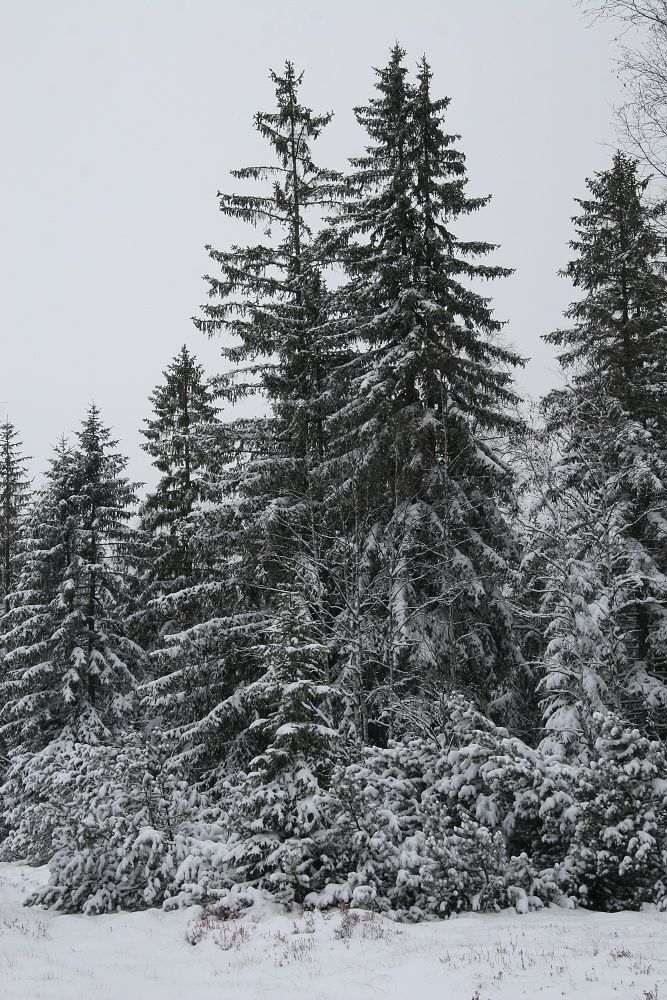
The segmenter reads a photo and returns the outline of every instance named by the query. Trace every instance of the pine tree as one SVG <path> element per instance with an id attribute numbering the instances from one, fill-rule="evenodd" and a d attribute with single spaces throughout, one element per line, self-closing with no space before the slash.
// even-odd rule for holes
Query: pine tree
<path id="1" fill-rule="evenodd" d="M 570 384 L 547 398 L 548 427 L 560 437 L 560 459 L 555 469 L 551 500 L 555 547 L 544 589 L 557 596 L 551 603 L 556 615 L 548 629 L 553 639 L 546 652 L 543 687 L 546 725 L 555 738 L 564 719 L 563 741 L 586 728 L 585 717 L 596 709 L 612 710 L 655 733 L 667 724 L 667 682 L 666 437 L 667 372 L 665 368 L 665 331 L 667 327 L 667 274 L 663 258 L 665 244 L 656 227 L 666 205 L 647 205 L 646 183 L 637 177 L 637 163 L 617 152 L 611 167 L 587 182 L 592 197 L 579 202 L 584 212 L 574 219 L 578 237 L 571 245 L 577 254 L 564 272 L 584 294 L 567 312 L 575 326 L 546 336 L 549 342 L 566 347 L 559 357 L 566 371 L 571 370 Z M 589 648 L 581 654 L 581 638 Z"/>
<path id="2" fill-rule="evenodd" d="M 420 64 L 416 86 L 408 82 L 403 50 L 396 44 L 387 67 L 377 71 L 377 96 L 355 114 L 371 140 L 364 156 L 351 160 L 353 170 L 346 180 L 347 199 L 335 224 L 348 279 L 336 296 L 337 315 L 331 326 L 355 354 L 337 373 L 339 408 L 330 420 L 333 439 L 329 463 L 333 478 L 349 496 L 367 498 L 363 521 L 371 529 L 361 546 L 383 612 L 375 627 L 379 643 L 365 652 L 365 686 L 383 684 L 389 686 L 389 699 L 437 678 L 439 685 L 464 687 L 486 704 L 500 698 L 519 659 L 501 586 L 517 550 L 501 508 L 510 502 L 512 477 L 493 440 L 521 429 L 510 369 L 522 360 L 497 340 L 502 324 L 493 317 L 488 300 L 471 288 L 469 282 L 505 276 L 507 269 L 478 262 L 495 248 L 488 243 L 458 240 L 450 227 L 457 219 L 482 207 L 488 199 L 467 197 L 464 157 L 442 126 L 448 101 L 431 98 L 431 71 L 425 59 Z M 360 523 L 356 501 L 347 528 L 355 533 Z"/>
<path id="3" fill-rule="evenodd" d="M 8 595 L 12 591 L 14 562 L 16 556 L 20 521 L 28 500 L 30 482 L 28 478 L 26 465 L 27 459 L 22 453 L 22 445 L 15 427 L 8 418 L 0 428 L 0 541 L 2 545 L 2 561 L 0 573 L 0 595 L 4 601 L 6 611 L 9 605 Z"/>
<path id="4" fill-rule="evenodd" d="M 61 443 L 48 471 L 45 486 L 37 493 L 23 529 L 16 585 L 2 623 L 5 673 L 3 678 L 2 733 L 15 757 L 34 752 L 66 733 L 84 742 L 101 742 L 123 728 L 133 709 L 134 688 L 142 657 L 141 649 L 127 636 L 125 621 L 130 582 L 126 560 L 130 554 L 132 533 L 127 524 L 135 503 L 132 485 L 123 475 L 127 460 L 113 450 L 115 444 L 94 405 L 89 408 L 73 450 Z"/>

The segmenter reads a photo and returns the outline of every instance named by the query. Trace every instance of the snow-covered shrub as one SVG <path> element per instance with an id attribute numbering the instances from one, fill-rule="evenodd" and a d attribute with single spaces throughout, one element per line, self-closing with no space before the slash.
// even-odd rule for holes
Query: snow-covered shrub
<path id="1" fill-rule="evenodd" d="M 530 748 L 476 713 L 463 699 L 452 697 L 440 736 L 396 743 L 385 749 L 367 750 L 357 763 L 336 769 L 330 791 L 330 836 L 336 840 L 336 870 L 328 871 L 328 879 L 374 888 L 374 906 L 410 916 L 509 905 L 525 910 L 569 895 L 594 908 L 617 909 L 664 898 L 667 867 L 667 769 L 664 749 L 612 717 L 596 716 L 599 733 L 591 761 L 570 763 Z"/>
<path id="2" fill-rule="evenodd" d="M 38 862 L 51 855 L 49 883 L 27 901 L 71 912 L 100 913 L 122 908 L 131 909 L 160 904 L 171 893 L 179 858 L 186 848 L 179 831 L 192 810 L 192 793 L 173 776 L 161 770 L 159 758 L 147 748 L 130 743 L 125 746 L 93 746 L 63 740 L 50 744 L 44 751 L 15 764 L 9 815 L 12 828 L 4 852 Z M 39 847 L 30 846 L 34 831 L 38 831 Z"/>
<path id="3" fill-rule="evenodd" d="M 510 858 L 505 867 L 504 874 L 507 901 L 516 907 L 518 912 L 526 912 L 532 909 L 541 909 L 545 903 L 557 900 L 563 896 L 562 890 L 554 880 L 552 872 L 548 870 L 538 871 L 534 861 L 524 852 L 517 856 Z"/>
<path id="4" fill-rule="evenodd" d="M 227 841 L 220 866 L 221 885 L 247 884 L 267 889 L 280 901 L 288 905 L 295 901 L 300 902 L 313 887 L 318 869 L 331 867 L 331 859 L 321 856 L 324 849 L 322 834 L 325 821 L 321 807 L 322 794 L 316 769 L 306 755 L 297 752 L 289 763 L 284 758 L 271 777 L 271 752 L 255 761 L 256 769 L 246 774 L 238 775 L 233 783 L 227 783 L 224 790 L 228 797 L 225 804 Z"/>
<path id="5" fill-rule="evenodd" d="M 574 832 L 574 824 L 580 792 L 580 770 L 576 765 L 565 762 L 559 757 L 551 757 L 538 753 L 539 772 L 536 776 L 539 805 L 539 820 L 538 835 L 533 850 L 533 857 L 540 870 L 547 870 L 555 877 L 569 848 Z"/>
<path id="6" fill-rule="evenodd" d="M 216 787 L 221 815 L 217 846 L 205 833 L 191 855 L 180 863 L 175 881 L 188 893 L 203 884 L 210 896 L 233 885 L 249 885 L 269 891 L 287 905 L 295 901 L 318 907 L 344 902 L 412 917 L 501 904 L 506 898 L 504 875 L 506 847 L 530 842 L 526 829 L 537 822 L 539 803 L 535 789 L 533 752 L 476 713 L 462 697 L 452 695 L 440 735 L 407 737 L 384 748 L 367 747 L 357 751 L 354 760 L 329 765 L 333 752 L 330 732 L 300 722 L 283 722 L 273 733 L 271 743 L 246 773 L 238 773 Z M 268 719 L 256 725 L 268 728 Z"/>
<path id="7" fill-rule="evenodd" d="M 664 898 L 667 875 L 667 757 L 663 745 L 649 740 L 614 716 L 598 714 L 592 718 L 599 732 L 590 761 L 572 769 L 577 778 L 572 791 L 573 802 L 565 813 L 572 831 L 569 846 L 557 871 L 557 879 L 585 905 L 594 909 L 611 910 L 638 908 L 643 902 L 660 901 Z"/>
<path id="8" fill-rule="evenodd" d="M 352 893 L 363 887 L 373 891 L 374 907 L 408 913 L 423 903 L 419 872 L 425 860 L 424 850 L 425 838 L 419 804 L 437 753 L 437 747 L 417 738 L 408 742 L 392 744 L 385 749 L 367 748 L 356 762 L 335 768 L 330 786 L 328 808 L 330 814 L 329 855 L 335 862 L 326 879 L 346 883 Z"/>
<path id="9" fill-rule="evenodd" d="M 494 832 L 470 819 L 465 819 L 460 827 L 455 827 L 445 838 L 428 837 L 426 843 L 427 860 L 420 870 L 420 880 L 427 911 L 442 915 L 469 909 L 478 910 L 497 910 L 508 903 L 504 877 L 507 860 L 504 839 L 498 830 Z"/>
<path id="10" fill-rule="evenodd" d="M 53 742 L 37 754 L 26 753 L 15 756 L 9 766 L 0 792 L 2 808 L 3 824 L 6 829 L 6 836 L 0 848 L 0 859 L 5 860 L 20 860 L 35 865 L 47 864 L 54 852 L 54 830 L 66 816 L 68 797 L 66 790 L 72 783 L 72 773 L 61 768 L 63 747 L 68 743 Z"/>
<path id="11" fill-rule="evenodd" d="M 336 871 L 328 874 L 353 888 L 365 885 L 374 888 L 374 906 L 417 918 L 428 913 L 445 914 L 464 909 L 497 907 L 514 903 L 521 896 L 550 900 L 556 894 L 551 880 L 535 877 L 524 886 L 507 879 L 507 854 L 530 856 L 540 841 L 540 789 L 543 781 L 538 754 L 481 716 L 459 695 L 449 697 L 439 733 L 394 743 L 385 749 L 366 749 L 360 760 L 334 771 L 327 808 L 332 814 L 330 836 L 335 842 Z"/>
<path id="12" fill-rule="evenodd" d="M 520 740 L 509 736 L 507 731 L 491 723 L 460 696 L 453 696 L 442 736 L 443 751 L 439 754 L 435 773 L 424 794 L 423 808 L 434 813 L 444 802 L 456 825 L 463 825 L 465 820 L 471 820 L 493 831 L 502 831 L 509 854 L 531 853 L 539 833 L 539 790 L 541 783 L 539 755 Z"/>
<path id="13" fill-rule="evenodd" d="M 463 699 L 453 696 L 439 732 L 405 738 L 384 748 L 360 748 L 354 760 L 327 766 L 328 732 L 283 722 L 250 771 L 232 774 L 203 796 L 163 769 L 154 750 L 130 742 L 126 747 L 88 746 L 61 739 L 32 757 L 15 759 L 3 791 L 6 818 L 11 829 L 4 855 L 42 862 L 52 855 L 49 884 L 29 900 L 65 910 L 92 913 L 162 904 L 168 907 L 226 899 L 230 892 L 267 892 L 281 903 L 323 908 L 343 904 L 411 919 L 513 905 L 521 913 L 556 900 L 610 910 L 664 901 L 667 866 L 667 762 L 664 748 L 610 716 L 593 717 L 598 733 L 589 761 L 570 762 L 529 747 L 478 715 Z"/>

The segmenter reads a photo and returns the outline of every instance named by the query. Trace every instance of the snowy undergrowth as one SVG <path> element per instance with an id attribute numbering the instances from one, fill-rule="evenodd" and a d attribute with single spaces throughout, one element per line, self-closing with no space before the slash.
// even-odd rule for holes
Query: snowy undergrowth
<path id="1" fill-rule="evenodd" d="M 23 901 L 44 877 L 45 872 L 8 863 L 0 866 L 0 996 L 18 1000 L 158 1000 L 179 1000 L 188 995 L 202 1000 L 256 1000 L 257 996 L 292 1000 L 336 1000 L 340 998 L 402 1000 L 419 986 L 419 1000 L 513 1000 L 517 997 L 565 997 L 580 1000 L 632 1000 L 661 999 L 667 977 L 667 916 L 649 908 L 637 913 L 609 914 L 551 908 L 521 916 L 510 910 L 497 914 L 470 914 L 418 924 L 396 924 L 375 913 L 343 909 L 285 914 L 259 892 L 246 896 L 238 907 L 191 908 L 168 913 L 155 908 L 138 913 L 122 913 L 89 918 L 24 908 Z"/>
<path id="2" fill-rule="evenodd" d="M 665 750 L 609 716 L 597 716 L 598 735 L 590 760 L 575 765 L 543 755 L 482 718 L 462 699 L 451 699 L 446 727 L 440 740 L 413 739 L 381 749 L 368 747 L 354 762 L 333 768 L 327 787 L 318 783 L 301 755 L 269 782 L 260 769 L 235 782 L 225 782 L 208 797 L 198 795 L 139 746 L 118 748 L 63 743 L 32 758 L 4 788 L 13 828 L 4 845 L 4 858 L 40 864 L 53 844 L 48 883 L 28 900 L 63 911 L 95 914 L 163 905 L 165 909 L 220 900 L 231 891 L 268 891 L 276 903 L 324 909 L 344 902 L 408 921 L 468 911 L 491 911 L 512 907 L 524 912 L 556 902 L 599 910 L 637 910 L 644 902 L 664 906 L 667 898 L 667 790 Z M 39 842 L 33 831 L 46 831 Z"/>

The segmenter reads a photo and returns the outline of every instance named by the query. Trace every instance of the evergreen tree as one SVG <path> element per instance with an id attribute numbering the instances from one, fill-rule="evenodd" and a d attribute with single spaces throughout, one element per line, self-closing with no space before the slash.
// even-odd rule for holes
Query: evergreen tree
<path id="1" fill-rule="evenodd" d="M 238 367 L 229 376 L 229 393 L 235 398 L 260 389 L 269 401 L 277 420 L 273 436 L 286 456 L 288 476 L 294 474 L 296 459 L 322 455 L 324 445 L 320 397 L 329 359 L 322 355 L 323 344 L 312 334 L 321 321 L 325 295 L 322 275 L 323 257 L 320 244 L 313 238 L 313 227 L 319 213 L 330 204 L 335 191 L 335 175 L 315 165 L 310 147 L 332 118 L 331 114 L 316 115 L 297 99 L 303 75 L 297 75 L 291 62 L 286 63 L 283 75 L 270 73 L 276 89 L 276 111 L 256 113 L 255 127 L 269 145 L 275 162 L 266 166 L 251 166 L 232 171 L 234 178 L 270 184 L 268 191 L 257 194 L 220 194 L 220 208 L 223 214 L 279 234 L 275 241 L 218 251 L 208 246 L 209 256 L 222 270 L 222 278 L 207 277 L 211 302 L 203 307 L 203 316 L 194 321 L 207 335 L 230 334 L 236 342 L 222 348 L 222 355 Z M 267 474 L 273 477 L 280 474 L 270 467 Z M 272 479 L 270 491 L 278 484 Z"/>
<path id="2" fill-rule="evenodd" d="M 103 742 L 125 725 L 133 707 L 133 692 L 142 657 L 140 648 L 127 636 L 125 616 L 131 582 L 126 561 L 131 549 L 132 533 L 127 523 L 135 503 L 133 487 L 123 475 L 127 460 L 113 450 L 114 444 L 94 405 L 90 407 L 73 449 L 59 445 L 42 489 L 38 491 L 23 528 L 16 587 L 10 598 L 10 608 L 2 620 L 4 659 L 2 733 L 15 757 L 36 751 L 66 733 L 84 742 Z"/>
<path id="3" fill-rule="evenodd" d="M 620 719 L 611 713 L 594 715 L 593 726 L 596 731 L 590 768 L 579 768 L 577 795 L 579 801 L 573 810 L 574 828 L 560 876 L 563 881 L 569 880 L 571 890 L 578 895 L 583 905 L 595 909 L 610 911 L 639 909 L 644 902 L 661 902 L 665 897 L 665 863 L 667 859 L 667 800 L 664 777 L 667 762 L 663 743 L 645 738 L 635 729 L 624 728 Z"/>
<path id="4" fill-rule="evenodd" d="M 268 588 L 279 577 L 284 583 L 286 567 L 300 551 L 303 536 L 312 532 L 315 505 L 321 500 L 312 472 L 326 453 L 325 377 L 338 362 L 338 347 L 320 332 L 328 300 L 323 274 L 330 252 L 315 236 L 315 227 L 336 194 L 336 176 L 315 163 L 310 148 L 331 119 L 331 114 L 315 114 L 298 100 L 302 78 L 287 61 L 282 75 L 271 72 L 276 94 L 276 110 L 255 115 L 255 127 L 271 148 L 270 165 L 245 167 L 232 172 L 235 178 L 254 182 L 260 193 L 220 195 L 220 208 L 224 215 L 264 228 L 269 240 L 223 251 L 209 250 L 211 258 L 221 268 L 222 278 L 207 277 L 211 300 L 195 324 L 209 335 L 221 334 L 233 340 L 221 353 L 234 367 L 221 382 L 228 398 L 234 400 L 247 393 L 259 391 L 271 407 L 271 418 L 253 423 L 243 420 L 239 435 L 230 434 L 236 458 L 241 443 L 243 461 L 235 463 L 225 488 L 241 502 L 240 514 L 249 533 L 247 549 L 253 560 L 246 565 L 247 575 Z"/>
<path id="5" fill-rule="evenodd" d="M 197 771 L 213 768 L 231 754 L 247 764 L 263 747 L 245 732 L 255 715 L 254 684 L 272 670 L 265 656 L 273 619 L 286 593 L 298 588 L 294 566 L 304 560 L 302 538 L 313 528 L 319 499 L 310 469 L 320 461 L 326 447 L 322 407 L 324 378 L 332 357 L 316 333 L 326 309 L 327 294 L 322 276 L 323 258 L 312 228 L 334 193 L 334 176 L 315 165 L 309 148 L 332 116 L 315 114 L 297 99 L 301 78 L 288 61 L 283 74 L 271 73 L 276 91 L 276 111 L 255 115 L 255 127 L 271 147 L 271 165 L 240 168 L 232 175 L 260 186 L 261 193 L 219 195 L 222 214 L 267 229 L 267 242 L 220 251 L 208 248 L 211 259 L 221 268 L 221 278 L 207 277 L 211 300 L 194 323 L 207 334 L 232 337 L 221 353 L 235 367 L 219 382 L 222 395 L 230 401 L 259 390 L 272 408 L 269 418 L 238 421 L 221 428 L 216 443 L 220 476 L 216 481 L 217 495 L 204 514 L 194 511 L 195 532 L 209 562 L 207 585 L 194 583 L 182 592 L 182 601 L 195 591 L 204 601 L 197 623 L 173 636 L 154 656 L 163 674 L 146 691 L 153 704 L 166 714 L 179 751 Z"/>
<path id="6" fill-rule="evenodd" d="M 578 238 L 571 243 L 577 255 L 564 272 L 584 294 L 567 312 L 575 326 L 546 336 L 547 341 L 566 347 L 560 356 L 564 368 L 573 370 L 569 386 L 551 394 L 546 403 L 551 433 L 560 435 L 560 459 L 555 469 L 552 493 L 551 571 L 545 578 L 545 591 L 557 596 L 551 606 L 556 613 L 548 630 L 553 639 L 546 652 L 544 688 L 546 725 L 556 739 L 564 719 L 563 742 L 586 729 L 585 716 L 596 709 L 612 710 L 653 732 L 667 725 L 667 585 L 666 430 L 667 373 L 665 365 L 667 318 L 667 277 L 663 256 L 665 244 L 656 227 L 666 206 L 646 204 L 646 183 L 637 177 L 637 163 L 617 152 L 610 168 L 587 182 L 592 198 L 580 201 L 584 213 L 575 219 Z M 584 637 L 584 656 L 577 634 Z M 572 658 L 574 645 L 581 651 Z"/>
<path id="7" fill-rule="evenodd" d="M 591 197 L 576 200 L 583 212 L 573 219 L 577 236 L 570 244 L 576 255 L 563 272 L 582 293 L 581 298 L 569 307 L 565 315 L 574 321 L 573 327 L 558 330 L 544 337 L 547 342 L 563 348 L 558 358 L 565 370 L 572 369 L 571 384 L 583 390 L 589 389 L 592 377 L 598 389 L 619 400 L 628 416 L 664 435 L 667 426 L 664 406 L 666 373 L 663 361 L 667 347 L 667 330 L 665 326 L 666 285 L 665 240 L 658 227 L 667 210 L 666 202 L 651 204 L 647 195 L 649 180 L 638 178 L 638 162 L 617 151 L 610 168 L 585 181 Z"/>
<path id="8" fill-rule="evenodd" d="M 246 752 L 254 745 L 258 753 L 244 769 L 223 782 L 230 846 L 229 863 L 235 881 L 269 885 L 285 902 L 302 901 L 321 867 L 313 841 L 326 818 L 319 804 L 329 780 L 334 760 L 341 755 L 341 741 L 337 726 L 339 690 L 325 681 L 328 648 L 312 638 L 316 628 L 306 607 L 293 607 L 294 597 L 290 596 L 263 634 L 263 643 L 256 651 L 264 668 L 262 675 L 239 691 L 236 704 L 252 722 Z"/>
<path id="9" fill-rule="evenodd" d="M 145 536 L 143 588 L 139 611 L 135 620 L 143 636 L 153 643 L 164 630 L 176 631 L 189 621 L 188 614 L 171 597 L 204 577 L 204 566 L 196 561 L 202 550 L 192 536 L 194 525 L 191 515 L 197 504 L 209 496 L 212 488 L 212 462 L 214 428 L 217 412 L 212 389 L 195 357 L 184 346 L 166 370 L 163 383 L 155 388 L 150 398 L 154 413 L 145 422 L 143 446 L 161 476 L 157 485 L 144 502 L 141 511 L 141 528 Z"/>
<path id="10" fill-rule="evenodd" d="M 187 518 L 196 502 L 205 496 L 207 464 L 206 439 L 203 433 L 216 416 L 213 391 L 205 379 L 203 368 L 184 345 L 164 373 L 164 382 L 155 388 L 150 397 L 154 415 L 146 420 L 142 434 L 146 440 L 143 446 L 161 475 L 157 486 L 144 503 L 142 514 L 145 530 L 163 532 L 173 535 L 177 524 Z"/>
<path id="11" fill-rule="evenodd" d="M 8 596 L 12 589 L 14 562 L 16 556 L 20 521 L 29 497 L 29 483 L 26 464 L 27 458 L 22 453 L 22 445 L 14 425 L 7 419 L 0 428 L 0 540 L 2 547 L 2 560 L 0 572 L 0 593 L 7 611 L 9 603 Z"/>
<path id="12" fill-rule="evenodd" d="M 500 277 L 509 271 L 479 261 L 494 249 L 489 243 L 459 240 L 450 227 L 457 219 L 481 208 L 488 199 L 467 197 L 464 157 L 442 125 L 448 101 L 431 98 L 431 71 L 425 59 L 420 64 L 416 86 L 407 80 L 403 49 L 396 45 L 386 68 L 377 71 L 377 96 L 355 114 L 371 140 L 364 156 L 352 160 L 345 203 L 335 224 L 348 279 L 336 297 L 337 315 L 332 326 L 355 356 L 337 371 L 335 396 L 343 402 L 332 417 L 331 475 L 350 496 L 368 498 L 364 520 L 372 530 L 361 545 L 384 611 L 377 623 L 375 647 L 365 652 L 365 686 L 390 683 L 390 698 L 436 679 L 440 685 L 463 687 L 486 705 L 502 697 L 519 660 L 502 586 L 517 549 L 501 509 L 510 502 L 512 477 L 493 440 L 520 429 L 510 369 L 522 360 L 497 340 L 502 324 L 493 317 L 488 300 L 470 287 L 470 281 Z M 357 510 L 350 512 L 348 526 L 359 523 Z"/>

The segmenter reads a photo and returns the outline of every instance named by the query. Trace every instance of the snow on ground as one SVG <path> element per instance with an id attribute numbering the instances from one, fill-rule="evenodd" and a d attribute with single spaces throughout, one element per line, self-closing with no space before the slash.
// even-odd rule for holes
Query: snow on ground
<path id="1" fill-rule="evenodd" d="M 45 878 L 46 872 L 3 863 L 0 867 L 0 1000 L 217 1000 L 456 1000 L 515 1000 L 519 997 L 585 1000 L 655 1000 L 667 1000 L 667 915 L 655 912 L 600 914 L 554 908 L 521 916 L 510 910 L 498 915 L 470 914 L 444 921 L 401 926 L 367 912 L 356 911 L 285 915 L 259 903 L 234 920 L 203 920 L 200 907 L 169 913 L 157 910 L 100 917 L 68 916 L 21 906 L 26 893 Z"/>

